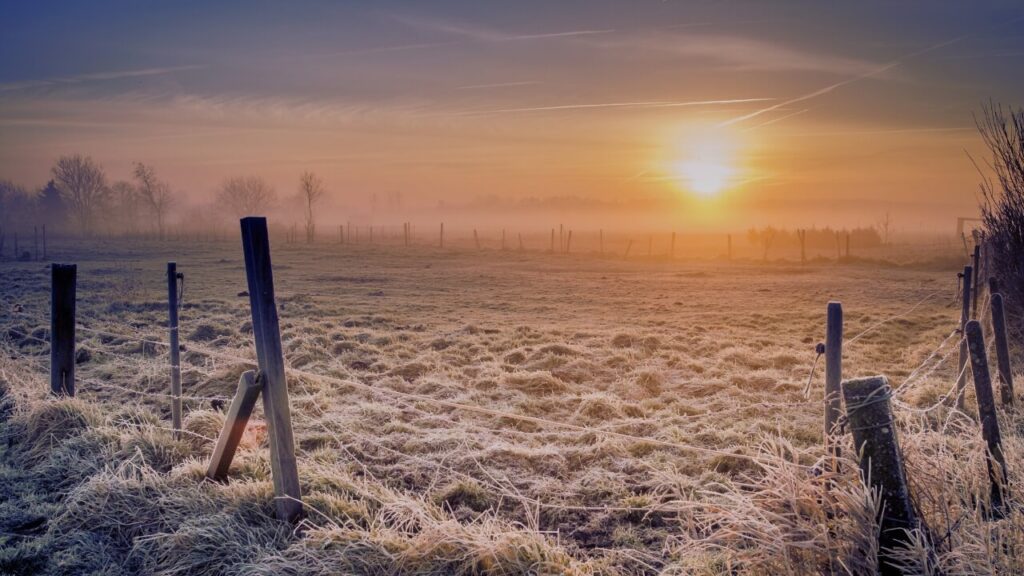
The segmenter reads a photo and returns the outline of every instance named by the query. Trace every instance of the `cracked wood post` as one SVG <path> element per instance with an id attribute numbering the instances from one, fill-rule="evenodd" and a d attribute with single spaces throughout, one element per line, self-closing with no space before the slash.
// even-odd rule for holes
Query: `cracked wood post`
<path id="1" fill-rule="evenodd" d="M 253 324 L 253 330 L 259 368 L 264 381 L 262 392 L 264 410 L 268 431 L 276 511 L 279 519 L 293 521 L 301 517 L 303 510 L 295 455 L 286 377 L 276 304 L 266 218 L 262 217 L 248 217 L 241 220 L 242 237 Z"/>
<path id="2" fill-rule="evenodd" d="M 1000 386 L 1000 395 L 1002 404 L 1008 407 L 1014 404 L 1014 386 L 1007 339 L 1003 298 L 1001 293 L 993 291 L 991 297 L 991 317 Z M 990 282 L 990 286 L 995 282 L 994 277 Z"/>
<path id="3" fill-rule="evenodd" d="M 1007 475 L 1007 467 L 1001 444 L 1001 436 L 996 411 L 981 324 L 976 320 L 971 320 L 966 327 L 966 332 L 970 353 L 977 402 L 983 437 L 986 443 L 987 453 L 987 466 L 990 483 L 990 511 L 994 517 L 1002 517 L 1003 504 Z"/>
<path id="4" fill-rule="evenodd" d="M 223 481 L 227 476 L 231 463 L 260 393 L 263 383 L 263 379 L 257 376 L 255 371 L 249 370 L 241 375 L 236 391 L 225 418 L 225 423 L 218 437 L 207 472 L 207 477 L 217 481 Z"/>
<path id="5" fill-rule="evenodd" d="M 55 264 L 51 264 L 51 325 L 50 330 L 51 392 L 57 396 L 75 396 L 75 354 L 77 266 L 73 264 Z"/>
<path id="6" fill-rule="evenodd" d="M 965 331 L 966 325 L 970 319 L 970 312 L 972 285 L 972 266 L 966 266 L 961 274 L 962 294 L 962 305 L 960 327 L 961 337 L 958 360 L 958 376 L 956 385 L 957 395 L 955 405 L 961 411 L 964 407 L 964 398 L 967 378 L 966 369 L 969 354 Z"/>
<path id="7" fill-rule="evenodd" d="M 859 465 L 863 479 L 881 498 L 879 517 L 879 569 L 883 576 L 903 574 L 894 562 L 898 556 L 897 548 L 908 548 L 912 546 L 906 539 L 905 531 L 923 528 L 915 510 L 911 504 L 902 457 L 898 444 L 889 401 L 891 391 L 887 379 L 883 376 L 844 380 L 842 387 L 850 429 L 859 458 Z"/>
<path id="8" fill-rule="evenodd" d="M 176 271 L 176 262 L 167 262 L 168 311 L 169 348 L 170 356 L 171 380 L 171 403 L 172 425 L 175 438 L 180 440 L 182 425 L 182 399 L 179 338 L 178 299 L 178 279 L 184 276 Z"/>
<path id="9" fill-rule="evenodd" d="M 980 292 L 979 281 L 980 259 L 980 245 L 975 244 L 973 254 L 973 274 L 971 284 L 972 282 L 972 297 L 971 318 L 977 318 L 978 296 Z"/>
<path id="10" fill-rule="evenodd" d="M 840 455 L 840 450 L 836 437 L 838 433 L 837 429 L 842 409 L 842 392 L 841 388 L 842 374 L 843 320 L 842 303 L 834 301 L 828 303 L 827 308 L 825 351 L 825 390 L 824 427 L 826 451 L 827 456 L 832 458 L 832 470 L 838 472 L 838 459 Z"/>

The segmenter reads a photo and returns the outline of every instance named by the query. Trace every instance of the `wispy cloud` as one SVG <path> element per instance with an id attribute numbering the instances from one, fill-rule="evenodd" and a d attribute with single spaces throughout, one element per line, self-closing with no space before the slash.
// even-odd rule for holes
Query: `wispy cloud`
<path id="1" fill-rule="evenodd" d="M 49 86 L 73 84 L 141 77 L 163 75 L 181 71 L 205 68 L 201 65 L 183 65 L 181 66 L 145 68 L 141 69 L 112 71 L 81 74 L 72 76 L 14 82 L 0 84 L 0 92 L 10 91 Z"/>
<path id="2" fill-rule="evenodd" d="M 432 18 L 416 17 L 404 15 L 392 15 L 394 19 L 409 26 L 419 29 L 442 33 L 474 41 L 485 42 L 499 42 L 579 37 L 612 33 L 615 29 L 590 29 L 568 30 L 548 32 L 510 33 L 482 25 L 456 22 Z"/>
<path id="3" fill-rule="evenodd" d="M 872 70 L 810 92 L 744 115 L 722 122 L 719 126 L 727 126 L 748 120 L 793 104 L 813 99 L 858 81 L 877 76 L 900 65 L 905 61 L 959 42 L 968 36 L 962 36 L 929 46 L 925 48 L 902 56 Z"/>
<path id="4" fill-rule="evenodd" d="M 455 87 L 456 89 L 463 90 L 486 89 L 523 86 L 540 84 L 540 81 L 514 81 L 510 82 L 505 82 L 469 85 Z"/>
<path id="5" fill-rule="evenodd" d="M 620 102 L 588 103 L 541 106 L 510 108 L 476 111 L 465 112 L 458 115 L 480 115 L 518 113 L 611 108 L 659 108 L 688 107 L 741 104 L 770 101 L 772 98 L 744 98 L 739 99 L 702 100 L 694 101 L 642 101 Z"/>

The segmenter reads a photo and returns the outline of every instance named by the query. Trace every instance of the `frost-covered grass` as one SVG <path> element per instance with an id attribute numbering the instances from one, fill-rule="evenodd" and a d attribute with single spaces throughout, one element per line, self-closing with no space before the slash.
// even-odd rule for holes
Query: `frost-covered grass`
<path id="1" fill-rule="evenodd" d="M 48 399 L 46 389 L 48 270 L 42 263 L 0 263 L 0 370 L 3 447 L 0 461 L 0 573 L 313 574 L 663 574 L 870 573 L 873 568 L 873 500 L 856 478 L 854 463 L 844 461 L 839 479 L 810 472 L 821 456 L 821 364 L 808 399 L 802 397 L 829 299 L 843 300 L 849 337 L 941 290 L 911 313 L 881 326 L 846 349 L 846 376 L 885 374 L 897 386 L 944 340 L 959 318 L 952 301 L 957 260 L 905 266 L 679 261 L 629 261 L 595 256 L 389 247 L 275 246 L 273 255 L 285 357 L 291 367 L 320 377 L 289 377 L 291 405 L 307 519 L 298 528 L 274 521 L 265 428 L 258 409 L 225 486 L 203 481 L 205 464 L 223 420 L 223 407 L 253 355 L 244 269 L 237 244 L 91 244 L 57 247 L 59 259 L 79 263 L 79 322 L 115 336 L 81 330 L 78 398 Z M 940 408 L 923 415 L 897 413 L 914 495 L 941 543 L 938 559 L 947 573 L 1019 573 L 1021 514 L 988 523 L 973 506 L 987 495 L 979 429 L 969 417 Z M 166 348 L 137 340 L 166 341 L 164 263 L 174 259 L 186 276 L 182 324 L 186 434 L 176 441 L 170 432 Z M 955 355 L 899 396 L 910 405 L 929 406 L 944 394 L 954 378 Z M 1020 415 L 1002 414 L 1011 478 L 1023 456 Z"/>

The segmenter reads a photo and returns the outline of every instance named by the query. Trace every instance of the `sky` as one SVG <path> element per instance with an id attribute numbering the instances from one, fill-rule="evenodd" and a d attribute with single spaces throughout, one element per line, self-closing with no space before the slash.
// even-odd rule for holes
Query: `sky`
<path id="1" fill-rule="evenodd" d="M 188 205 L 209 202 L 226 177 L 263 176 L 284 199 L 295 193 L 303 170 L 321 175 L 331 195 L 323 213 L 335 220 L 454 214 L 493 221 L 514 217 L 546 227 L 554 220 L 608 225 L 651 225 L 709 230 L 758 226 L 870 226 L 889 212 L 898 229 L 953 229 L 955 216 L 976 214 L 978 184 L 985 154 L 971 116 L 988 100 L 1024 105 L 1024 6 L 1017 2 L 628 1 L 216 2 L 178 1 L 0 2 L 0 176 L 33 189 L 45 184 L 59 155 L 82 153 L 101 163 L 112 180 L 128 179 L 133 161 L 151 163 Z"/>

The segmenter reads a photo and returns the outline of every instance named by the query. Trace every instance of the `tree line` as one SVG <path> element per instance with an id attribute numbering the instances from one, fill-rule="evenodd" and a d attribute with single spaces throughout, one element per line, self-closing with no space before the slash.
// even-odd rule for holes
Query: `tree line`
<path id="1" fill-rule="evenodd" d="M 237 176 L 224 179 L 207 205 L 187 205 L 183 195 L 160 176 L 154 166 L 141 162 L 133 162 L 129 178 L 111 181 L 103 167 L 88 156 L 77 154 L 59 157 L 52 167 L 48 183 L 34 191 L 7 180 L 0 180 L 0 246 L 8 233 L 43 225 L 58 230 L 90 236 L 101 233 L 113 235 L 146 236 L 165 239 L 170 225 L 175 217 L 185 228 L 199 230 L 214 228 L 218 222 L 266 212 L 279 206 L 279 198 L 275 189 L 260 176 Z M 315 222 L 316 207 L 327 194 L 323 179 L 311 172 L 305 172 L 300 176 L 296 194 L 288 199 L 303 209 L 307 242 L 313 242 L 316 233 Z"/>

